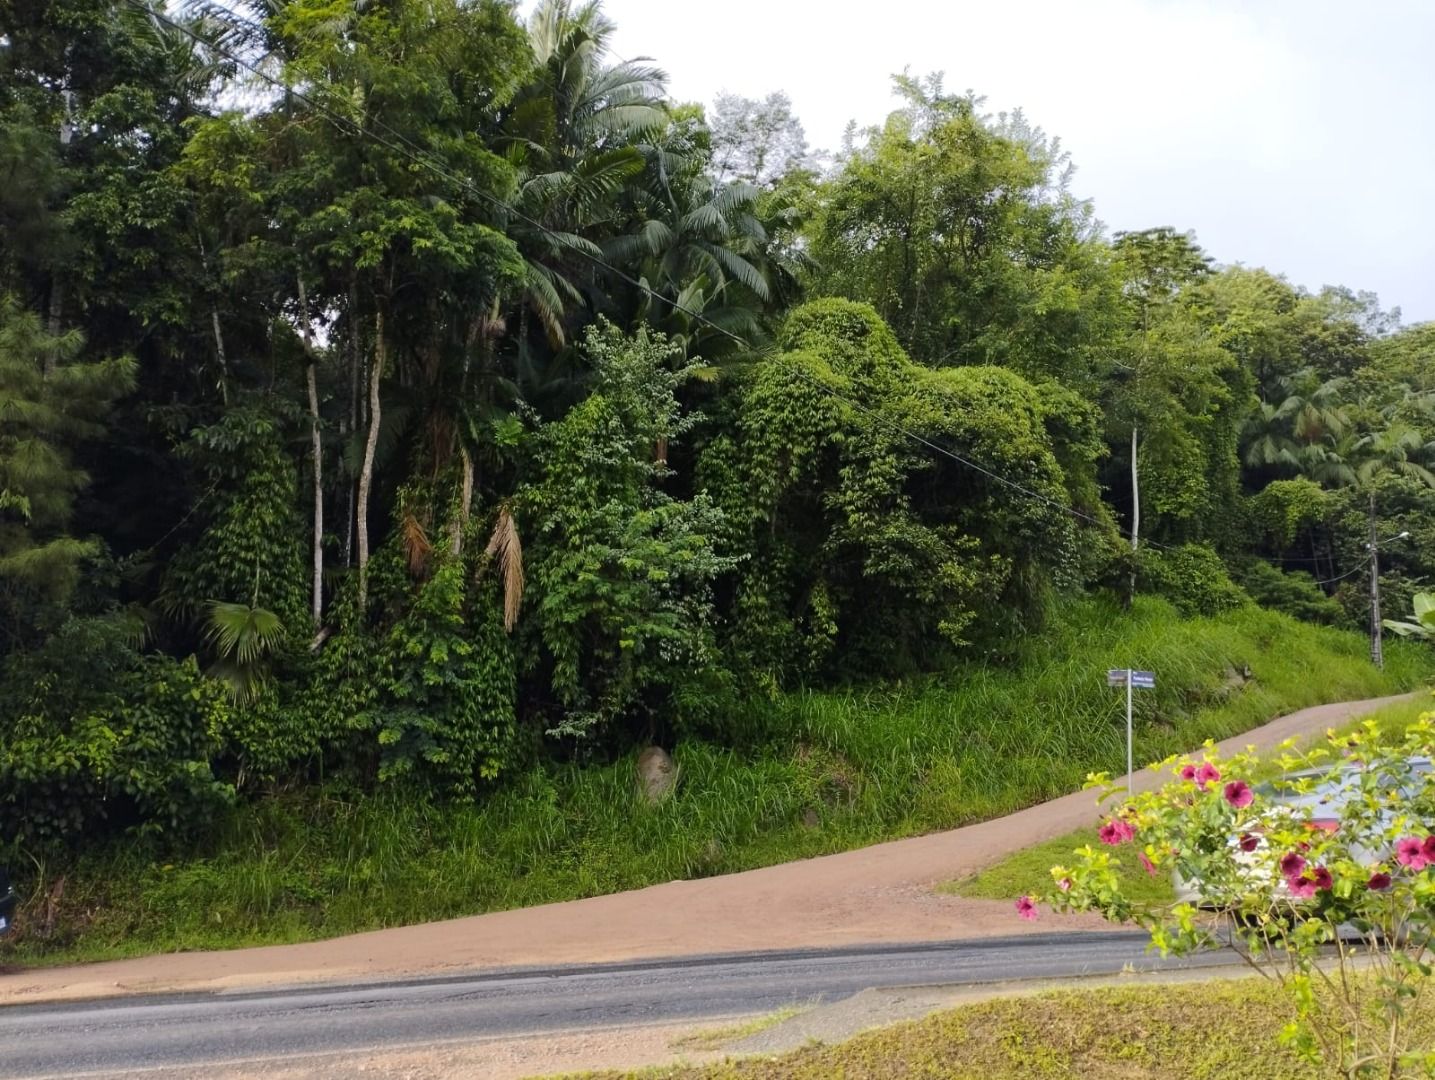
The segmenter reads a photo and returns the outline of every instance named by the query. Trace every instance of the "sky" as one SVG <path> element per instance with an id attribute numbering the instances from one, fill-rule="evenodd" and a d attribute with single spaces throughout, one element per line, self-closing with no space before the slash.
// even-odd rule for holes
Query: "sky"
<path id="1" fill-rule="evenodd" d="M 709 103 L 722 90 L 758 98 L 778 89 L 787 92 L 814 148 L 836 149 L 849 119 L 866 127 L 895 107 L 889 75 L 943 71 L 949 91 L 975 90 L 991 112 L 1022 108 L 1030 121 L 1059 137 L 1077 167 L 1072 191 L 1094 201 L 1098 217 L 1112 230 L 1168 225 L 1190 230 L 1217 261 L 1267 267 L 1312 290 L 1332 283 L 1377 292 L 1384 306 L 1400 306 L 1407 323 L 1435 318 L 1435 65 L 1427 62 L 1435 31 L 1435 3 L 1430 0 L 970 0 L 800 0 L 604 0 L 604 9 L 618 25 L 613 51 L 622 57 L 651 56 L 668 72 L 674 98 Z"/>

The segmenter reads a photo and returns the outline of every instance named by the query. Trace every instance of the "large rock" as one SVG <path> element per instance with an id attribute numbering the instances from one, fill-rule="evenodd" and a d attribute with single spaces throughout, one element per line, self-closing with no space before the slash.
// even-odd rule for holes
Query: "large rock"
<path id="1" fill-rule="evenodd" d="M 637 762 L 637 772 L 639 793 L 648 804 L 657 804 L 670 793 L 677 781 L 677 769 L 671 756 L 661 747 L 649 746 L 640 753 Z"/>

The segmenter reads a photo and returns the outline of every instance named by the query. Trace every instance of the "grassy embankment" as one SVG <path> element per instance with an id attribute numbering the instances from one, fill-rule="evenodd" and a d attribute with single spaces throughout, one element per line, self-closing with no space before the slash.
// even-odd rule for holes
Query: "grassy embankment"
<path id="1" fill-rule="evenodd" d="M 1074 850 L 1084 845 L 1098 845 L 1096 829 L 1081 830 L 1019 851 L 971 876 L 943 885 L 940 890 L 961 896 L 983 899 L 1010 899 L 1026 894 L 1040 894 L 1050 891 L 1052 883 L 1050 867 L 1069 862 Z M 1168 875 L 1149 876 L 1133 865 L 1120 872 L 1124 894 L 1140 904 L 1164 904 L 1174 901 L 1174 891 Z M 1423 696 L 1415 700 L 1387 706 L 1364 719 L 1376 721 L 1383 730 L 1396 733 L 1425 712 L 1435 709 L 1435 700 Z M 1353 729 L 1365 721 L 1357 721 L 1343 727 Z"/>
<path id="2" fill-rule="evenodd" d="M 1009 667 L 969 665 L 937 678 L 880 688 L 798 693 L 763 709 L 764 742 L 736 749 L 690 741 L 674 749 L 682 777 L 677 794 L 653 809 L 635 799 L 632 758 L 601 766 L 554 766 L 530 771 L 473 805 L 431 805 L 383 792 L 368 797 L 314 792 L 269 797 L 237 809 L 199 849 L 162 854 L 138 841 L 119 842 L 64 866 L 46 866 L 42 886 L 66 878 L 48 938 L 34 933 L 42 904 L 32 900 L 0 961 L 51 962 L 300 940 L 578 897 L 760 866 L 987 819 L 1078 788 L 1089 770 L 1118 770 L 1125 758 L 1120 695 L 1105 686 L 1104 669 L 1130 665 L 1157 671 L 1159 688 L 1139 697 L 1137 757 L 1151 760 L 1248 729 L 1278 714 L 1325 701 L 1371 697 L 1411 688 L 1432 673 L 1435 657 L 1425 646 L 1393 642 L 1384 673 L 1372 669 L 1358 634 L 1310 626 L 1253 607 L 1211 618 L 1181 619 L 1162 601 L 1143 598 L 1130 613 L 1103 599 L 1072 602 L 1049 629 L 1028 639 Z M 1255 678 L 1239 690 L 1226 686 L 1231 667 L 1250 666 Z"/>
<path id="3" fill-rule="evenodd" d="M 1219 1077 L 1258 1080 L 1313 1080 L 1338 1074 L 1314 1068 L 1279 1045 L 1278 1035 L 1291 1016 L 1291 1006 L 1280 989 L 1258 978 L 1190 984 L 1087 989 L 990 1000 L 869 1032 L 837 1045 L 814 1045 L 774 1058 L 739 1059 L 711 1065 L 667 1067 L 626 1074 L 587 1074 L 587 1080 L 844 1080 L 1130 1080 L 1214 1080 Z M 1435 1039 L 1435 1005 L 1426 999 L 1410 1017 L 1420 1045 Z"/>

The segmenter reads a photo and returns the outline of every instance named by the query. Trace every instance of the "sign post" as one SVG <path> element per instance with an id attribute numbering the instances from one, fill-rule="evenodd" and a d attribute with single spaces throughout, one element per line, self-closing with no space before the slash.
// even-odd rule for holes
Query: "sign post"
<path id="1" fill-rule="evenodd" d="M 1124 686 L 1126 691 L 1126 716 L 1128 795 L 1132 793 L 1134 781 L 1133 743 L 1133 687 L 1154 689 L 1155 677 L 1153 672 L 1137 671 L 1130 669 L 1109 669 L 1107 673 L 1108 687 Z"/>

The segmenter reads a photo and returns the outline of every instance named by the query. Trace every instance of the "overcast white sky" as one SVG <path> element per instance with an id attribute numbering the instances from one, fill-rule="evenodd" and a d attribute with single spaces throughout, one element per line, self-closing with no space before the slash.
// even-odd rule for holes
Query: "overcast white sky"
<path id="1" fill-rule="evenodd" d="M 1076 163 L 1075 193 L 1094 199 L 1098 215 L 1112 229 L 1168 225 L 1191 230 L 1218 261 L 1268 267 L 1313 290 L 1328 282 L 1377 291 L 1385 306 L 1400 305 L 1407 322 L 1435 318 L 1435 6 L 1428 0 L 950 0 L 708 0 L 604 0 L 604 8 L 619 26 L 614 50 L 622 56 L 651 55 L 667 70 L 675 97 L 709 103 L 720 89 L 757 97 L 778 89 L 787 91 L 814 147 L 836 149 L 846 122 L 877 123 L 893 106 L 889 75 L 909 66 L 914 74 L 944 70 L 948 89 L 983 93 L 991 112 L 1021 106 L 1031 121 L 1060 137 Z"/>

